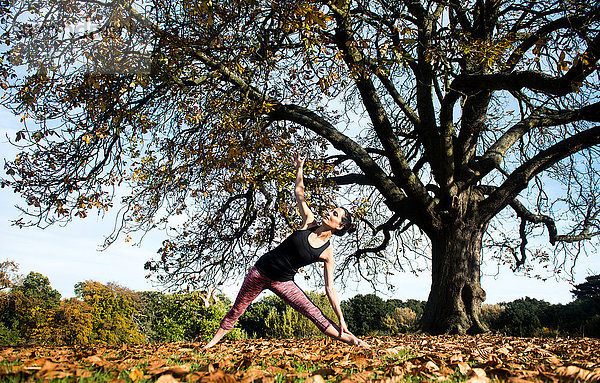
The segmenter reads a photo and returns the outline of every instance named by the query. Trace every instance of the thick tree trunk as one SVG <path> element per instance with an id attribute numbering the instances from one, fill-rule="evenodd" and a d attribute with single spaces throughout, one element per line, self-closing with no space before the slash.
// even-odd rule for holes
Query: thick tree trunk
<path id="1" fill-rule="evenodd" d="M 421 322 L 421 331 L 433 334 L 473 334 L 487 331 L 486 327 L 480 322 L 480 312 L 481 304 L 485 299 L 485 294 L 480 284 L 480 266 L 483 229 L 470 227 L 459 220 L 446 225 L 439 235 L 432 239 L 432 284 L 430 293 Z"/>

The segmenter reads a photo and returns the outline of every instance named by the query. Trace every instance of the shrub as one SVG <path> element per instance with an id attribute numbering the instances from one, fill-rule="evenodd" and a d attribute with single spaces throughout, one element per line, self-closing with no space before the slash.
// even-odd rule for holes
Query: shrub
<path id="1" fill-rule="evenodd" d="M 53 334 L 48 339 L 54 344 L 77 345 L 88 344 L 91 342 L 93 330 L 93 308 L 85 302 L 75 298 L 71 298 L 60 302 L 60 307 L 55 313 L 53 317 L 51 326 L 53 330 Z"/>
<path id="2" fill-rule="evenodd" d="M 481 308 L 480 317 L 481 321 L 490 329 L 497 329 L 499 325 L 499 321 L 502 314 L 505 310 L 505 307 L 498 304 L 489 305 L 484 303 Z"/>
<path id="3" fill-rule="evenodd" d="M 367 295 L 358 294 L 348 300 L 342 302 L 341 304 L 348 327 L 355 335 L 373 335 L 387 330 L 383 323 L 385 317 L 393 311 L 395 307 L 374 294 L 365 294 Z"/>
<path id="4" fill-rule="evenodd" d="M 265 338 L 288 338 L 293 337 L 297 338 L 318 337 L 323 335 L 319 329 L 307 318 L 289 306 L 277 296 L 268 296 L 259 301 L 252 304 L 242 316 L 239 321 L 242 328 L 250 335 L 254 337 Z M 312 302 L 323 312 L 323 314 L 333 320 L 336 318 L 328 299 L 325 294 L 321 293 L 308 292 L 307 295 Z"/>
<path id="5" fill-rule="evenodd" d="M 402 333 L 406 333 L 413 330 L 417 327 L 418 321 L 417 314 L 411 309 L 407 307 L 399 307 L 386 316 L 383 320 L 383 324 L 387 331 L 392 335 L 396 335 Z"/>
<path id="6" fill-rule="evenodd" d="M 223 299 L 216 303 L 207 307 L 202 292 L 167 294 L 156 292 L 143 292 L 139 294 L 137 321 L 139 328 L 149 342 L 164 342 L 209 340 L 217 329 L 221 320 L 230 308 L 231 302 L 227 299 Z M 239 328 L 234 328 L 226 337 L 230 339 L 240 339 L 246 336 Z"/>
<path id="7" fill-rule="evenodd" d="M 545 320 L 545 311 L 551 305 L 547 302 L 527 297 L 516 300 L 505 305 L 505 309 L 501 314 L 498 320 L 498 328 L 502 331 L 509 335 L 520 336 L 534 336 L 538 334 L 542 326 L 542 321 Z"/>
<path id="8" fill-rule="evenodd" d="M 92 327 L 92 331 L 89 337 L 89 342 L 94 343 L 119 344 L 124 343 L 133 344 L 143 342 L 144 338 L 142 334 L 138 332 L 133 319 L 136 310 L 137 294 L 131 290 L 111 283 L 104 285 L 95 281 L 87 281 L 76 284 L 75 289 L 76 295 L 91 307 Z"/>

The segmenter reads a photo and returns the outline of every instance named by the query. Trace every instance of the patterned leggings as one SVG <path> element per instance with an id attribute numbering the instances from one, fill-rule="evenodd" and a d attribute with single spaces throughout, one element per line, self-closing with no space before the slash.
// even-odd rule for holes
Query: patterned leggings
<path id="1" fill-rule="evenodd" d="M 294 281 L 289 281 L 281 282 L 272 280 L 264 276 L 254 267 L 247 274 L 233 306 L 220 323 L 220 327 L 226 330 L 231 330 L 238 319 L 242 315 L 253 300 L 265 289 L 271 290 L 293 308 L 314 322 L 320 331 L 324 332 L 333 322 L 324 315 L 318 307 L 314 305 L 302 290 L 298 287 Z"/>

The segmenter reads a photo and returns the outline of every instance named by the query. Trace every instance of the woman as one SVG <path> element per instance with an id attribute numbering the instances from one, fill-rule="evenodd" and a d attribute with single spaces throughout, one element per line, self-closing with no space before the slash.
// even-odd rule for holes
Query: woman
<path id="1" fill-rule="evenodd" d="M 364 347 L 370 347 L 367 343 L 359 339 L 349 332 L 342 313 L 338 296 L 333 283 L 334 257 L 329 240 L 332 234 L 341 235 L 354 230 L 349 212 L 344 208 L 336 208 L 323 218 L 319 226 L 315 221 L 315 217 L 309 208 L 304 196 L 303 168 L 305 158 L 301 158 L 297 152 L 294 158 L 294 166 L 296 170 L 295 195 L 302 219 L 302 226 L 274 249 L 262 256 L 246 276 L 233 306 L 223 319 L 214 337 L 204 348 L 211 348 L 228 332 L 233 328 L 234 324 L 260 292 L 266 289 L 270 289 L 292 307 L 313 321 L 318 328 L 325 334 L 349 344 Z M 294 275 L 299 268 L 318 261 L 324 263 L 324 274 L 326 294 L 339 321 L 339 326 L 323 315 L 320 309 L 314 305 L 306 295 L 293 281 Z"/>

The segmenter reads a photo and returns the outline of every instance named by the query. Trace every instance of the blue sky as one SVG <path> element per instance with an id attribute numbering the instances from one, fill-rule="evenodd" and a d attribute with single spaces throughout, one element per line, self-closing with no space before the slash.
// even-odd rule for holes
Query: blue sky
<path id="1" fill-rule="evenodd" d="M 139 246 L 119 240 L 105 251 L 98 251 L 106 235 L 110 234 L 115 217 L 109 214 L 104 219 L 91 215 L 85 219 L 78 218 L 65 227 L 51 227 L 43 230 L 36 228 L 19 228 L 11 225 L 9 221 L 19 217 L 19 211 L 13 206 L 21 201 L 10 189 L 0 189 L 0 261 L 8 259 L 18 262 L 22 275 L 34 270 L 48 276 L 52 285 L 65 297 L 72 297 L 75 283 L 87 280 L 93 280 L 103 283 L 114 282 L 137 291 L 161 289 L 145 278 L 144 263 L 155 254 L 162 240 L 162 232 L 150 233 Z M 489 260 L 483 267 L 482 284 L 487 294 L 487 304 L 509 301 L 526 296 L 545 300 L 552 303 L 566 303 L 572 300 L 570 290 L 572 286 L 564 280 L 549 279 L 545 281 L 533 279 L 514 273 L 506 266 L 500 268 Z M 388 294 L 385 298 L 414 299 L 426 300 L 429 292 L 430 276 L 426 271 L 418 276 L 406 273 L 394 277 L 395 291 Z M 13 138 L 20 127 L 19 118 L 0 108 L 0 157 L 12 159 L 17 150 L 8 143 L 6 136 Z M 600 256 L 581 258 L 575 270 L 575 283 L 581 283 L 587 275 L 600 273 Z M 340 292 L 343 300 L 359 293 L 365 294 L 373 291 L 367 284 L 354 284 Z M 233 299 L 241 280 L 240 278 L 224 288 L 224 292 Z M 310 288 L 302 280 L 297 278 L 302 288 Z M 2 167 L 0 177 L 6 176 Z"/>

